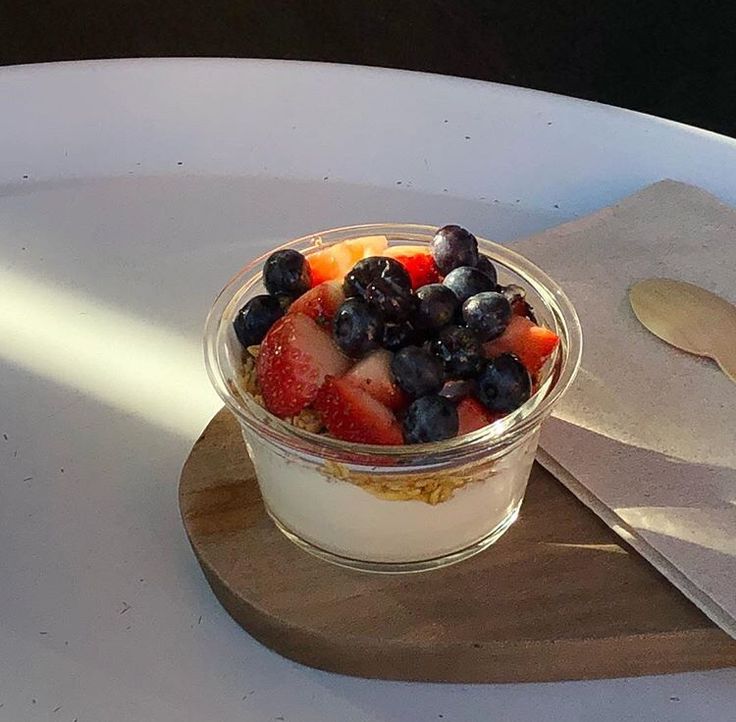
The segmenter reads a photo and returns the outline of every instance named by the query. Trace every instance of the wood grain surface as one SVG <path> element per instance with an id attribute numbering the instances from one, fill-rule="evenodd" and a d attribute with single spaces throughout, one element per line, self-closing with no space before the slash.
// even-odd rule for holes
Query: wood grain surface
<path id="1" fill-rule="evenodd" d="M 253 471 L 235 420 L 224 409 L 214 418 L 195 445 L 182 470 L 179 492 L 180 509 L 188 537 L 212 590 L 231 616 L 252 636 L 280 654 L 310 666 L 344 674 L 383 679 L 460 682 L 524 682 L 642 675 L 736 666 L 736 642 L 719 629 L 544 470 L 535 465 L 519 520 L 491 549 L 449 568 L 413 575 L 375 575 L 344 569 L 314 558 L 288 541 L 275 527 L 264 510 Z"/>

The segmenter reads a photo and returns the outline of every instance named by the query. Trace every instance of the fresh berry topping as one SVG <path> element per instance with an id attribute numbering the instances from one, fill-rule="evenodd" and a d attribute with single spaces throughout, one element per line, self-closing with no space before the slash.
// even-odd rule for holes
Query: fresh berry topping
<path id="1" fill-rule="evenodd" d="M 457 410 L 459 426 L 458 431 L 458 436 L 472 432 L 482 428 L 494 422 L 503 416 L 502 414 L 492 412 L 475 399 L 471 397 L 466 397 L 459 402 L 457 406 Z"/>
<path id="2" fill-rule="evenodd" d="M 245 347 L 260 344 L 268 331 L 277 320 L 282 317 L 284 312 L 277 298 L 266 294 L 253 297 L 238 311 L 233 322 L 234 331 L 241 344 Z"/>
<path id="3" fill-rule="evenodd" d="M 348 355 L 355 358 L 360 357 L 368 351 L 377 348 L 382 337 L 383 325 L 380 315 L 364 301 L 358 298 L 348 298 L 338 309 L 334 319 L 333 334 L 335 340 L 342 351 Z"/>
<path id="4" fill-rule="evenodd" d="M 457 296 L 450 288 L 438 283 L 423 286 L 417 290 L 416 295 L 418 302 L 415 318 L 416 327 L 429 331 L 436 331 L 452 322 L 459 307 Z"/>
<path id="5" fill-rule="evenodd" d="M 289 248 L 273 252 L 264 265 L 263 280 L 269 294 L 254 297 L 240 309 L 233 322 L 234 332 L 243 346 L 261 345 L 255 364 L 265 407 L 279 417 L 290 417 L 310 407 L 320 414 L 330 435 L 349 442 L 375 444 L 425 443 L 450 438 L 484 428 L 525 403 L 534 391 L 538 373 L 561 342 L 554 332 L 537 324 L 523 288 L 514 284 L 498 286 L 497 270 L 490 258 L 480 253 L 476 237 L 458 225 L 440 227 L 429 246 L 407 245 L 389 247 L 386 236 L 356 237 L 303 255 Z"/>
<path id="6" fill-rule="evenodd" d="M 388 242 L 385 236 L 368 236 L 345 240 L 309 254 L 307 258 L 312 274 L 312 284 L 316 285 L 329 280 L 342 280 L 355 263 L 362 258 L 381 255 L 387 247 Z"/>
<path id="7" fill-rule="evenodd" d="M 383 254 L 393 258 L 402 264 L 409 275 L 413 289 L 417 289 L 425 285 L 439 282 L 441 278 L 429 247 L 423 246 L 402 245 L 390 247 Z"/>
<path id="8" fill-rule="evenodd" d="M 538 373 L 546 361 L 556 349 L 560 339 L 555 332 L 548 328 L 535 325 L 531 320 L 522 316 L 513 315 L 507 329 L 500 337 L 484 344 L 484 353 L 487 357 L 492 358 L 505 353 L 511 353 L 518 357 L 531 374 Z"/>
<path id="9" fill-rule="evenodd" d="M 474 378 L 482 367 L 484 361 L 482 344 L 474 333 L 467 328 L 456 326 L 447 326 L 440 331 L 436 339 L 429 343 L 429 349 L 444 365 L 445 373 L 448 378 Z"/>
<path id="10" fill-rule="evenodd" d="M 263 339 L 256 362 L 256 368 L 265 405 L 270 412 L 281 417 L 294 415 L 313 402 L 319 389 L 327 375 L 341 375 L 346 372 L 350 364 L 348 359 L 341 353 L 328 333 L 322 329 L 309 317 L 296 313 L 290 313 L 278 320 Z"/>
<path id="11" fill-rule="evenodd" d="M 290 249 L 275 251 L 265 262 L 263 272 L 264 284 L 269 293 L 273 295 L 282 294 L 293 298 L 299 296 L 308 290 L 312 284 L 310 268 L 304 256 L 296 250 Z"/>
<path id="12" fill-rule="evenodd" d="M 391 364 L 392 354 L 388 351 L 381 349 L 372 352 L 352 367 L 344 378 L 349 380 L 386 406 L 394 411 L 405 407 L 408 401 L 405 395 L 394 381 L 390 368 Z"/>
<path id="13" fill-rule="evenodd" d="M 289 308 L 289 313 L 301 313 L 310 317 L 321 325 L 326 326 L 330 325 L 340 306 L 345 300 L 342 285 L 339 281 L 328 281 L 315 286 L 293 302 Z"/>
<path id="14" fill-rule="evenodd" d="M 335 437 L 348 442 L 387 445 L 401 445 L 403 441 L 401 427 L 390 410 L 347 378 L 339 378 L 327 377 L 315 400 L 314 408 L 319 411 L 328 430 Z"/>
<path id="15" fill-rule="evenodd" d="M 488 361 L 478 377 L 478 396 L 482 403 L 491 411 L 503 413 L 508 413 L 515 410 L 530 398 L 532 384 L 530 374 L 518 358 L 511 354 L 504 354 Z"/>
<path id="16" fill-rule="evenodd" d="M 369 305 L 378 311 L 383 318 L 395 322 L 405 320 L 412 314 L 416 306 L 416 298 L 412 293 L 411 289 L 399 284 L 391 278 L 379 277 L 367 285 L 365 292 L 365 299 Z"/>
<path id="17" fill-rule="evenodd" d="M 431 252 L 435 262 L 441 274 L 446 275 L 454 269 L 464 266 L 474 267 L 478 261 L 478 245 L 475 236 L 463 228 L 457 225 L 446 225 L 437 231 L 431 243 Z"/>
<path id="18" fill-rule="evenodd" d="M 359 260 L 347 274 L 344 281 L 344 289 L 346 297 L 365 297 L 367 288 L 370 283 L 381 278 L 391 280 L 398 286 L 407 290 L 411 290 L 411 282 L 407 272 L 401 264 L 394 259 L 383 256 L 375 256 Z"/>
<path id="19" fill-rule="evenodd" d="M 443 281 L 444 285 L 448 287 L 454 292 L 458 299 L 460 304 L 464 303 L 470 297 L 486 291 L 491 291 L 495 290 L 495 283 L 486 274 L 472 267 L 464 266 L 455 269 L 448 274 Z"/>
<path id="20" fill-rule="evenodd" d="M 417 333 L 411 322 L 407 321 L 396 323 L 385 323 L 381 340 L 381 345 L 385 348 L 391 351 L 396 351 L 408 345 L 415 344 L 417 337 Z"/>
<path id="21" fill-rule="evenodd" d="M 435 394 L 442 388 L 444 381 L 443 367 L 441 361 L 435 356 L 424 349 L 414 346 L 408 346 L 396 352 L 391 363 L 391 369 L 394 378 L 399 387 L 411 397 L 416 398 L 430 394 Z"/>
<path id="22" fill-rule="evenodd" d="M 497 272 L 495 267 L 488 257 L 481 254 L 475 267 L 487 276 L 488 276 L 494 285 L 497 283 Z"/>
<path id="23" fill-rule="evenodd" d="M 477 337 L 482 341 L 488 341 L 501 335 L 507 327 L 510 321 L 512 312 L 510 303 L 503 294 L 493 291 L 487 291 L 472 296 L 463 304 L 462 311 L 464 321 L 468 328 L 476 333 Z"/>
<path id="24" fill-rule="evenodd" d="M 457 402 L 466 397 L 474 395 L 477 390 L 477 385 L 474 379 L 451 379 L 446 381 L 440 392 L 440 395 L 452 401 Z"/>
<path id="25" fill-rule="evenodd" d="M 404 438 L 407 444 L 412 444 L 439 441 L 452 438 L 458 434 L 458 413 L 453 403 L 444 397 L 437 395 L 427 395 L 416 400 L 409 406 L 403 420 Z"/>

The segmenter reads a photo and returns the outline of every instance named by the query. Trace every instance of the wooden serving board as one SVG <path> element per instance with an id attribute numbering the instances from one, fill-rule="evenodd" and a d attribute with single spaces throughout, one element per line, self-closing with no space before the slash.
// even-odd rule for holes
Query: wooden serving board
<path id="1" fill-rule="evenodd" d="M 494 546 L 471 559 L 440 570 L 410 575 L 375 575 L 344 569 L 314 558 L 287 540 L 268 519 L 236 421 L 224 409 L 214 418 L 195 445 L 182 471 L 179 492 L 180 509 L 190 541 L 212 590 L 231 616 L 256 639 L 284 656 L 313 667 L 351 675 L 383 679 L 460 682 L 513 682 L 566 680 L 665 673 L 736 666 L 736 644 L 544 470 L 536 464 L 518 522 Z"/>

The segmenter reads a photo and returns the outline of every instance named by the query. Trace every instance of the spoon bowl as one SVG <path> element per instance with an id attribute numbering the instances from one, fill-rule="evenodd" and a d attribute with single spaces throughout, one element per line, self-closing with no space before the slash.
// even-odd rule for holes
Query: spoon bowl
<path id="1" fill-rule="evenodd" d="M 636 283 L 629 291 L 629 299 L 635 315 L 645 328 L 666 342 L 684 351 L 713 359 L 730 379 L 736 382 L 736 306 L 719 296 L 698 286 L 686 282 L 663 278 L 650 278 Z"/>

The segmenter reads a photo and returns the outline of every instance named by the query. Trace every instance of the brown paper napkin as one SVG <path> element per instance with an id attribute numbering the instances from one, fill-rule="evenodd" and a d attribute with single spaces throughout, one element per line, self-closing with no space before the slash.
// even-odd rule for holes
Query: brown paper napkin
<path id="1" fill-rule="evenodd" d="M 642 278 L 662 276 L 690 281 L 736 302 L 736 211 L 700 189 L 672 181 L 662 181 L 592 215 L 514 243 L 514 248 L 536 262 L 561 284 L 577 308 L 585 335 L 582 367 L 576 383 L 542 430 L 540 461 L 730 635 L 736 637 L 736 386 L 712 362 L 680 352 L 654 337 L 639 324 L 628 305 L 627 290 Z"/>

